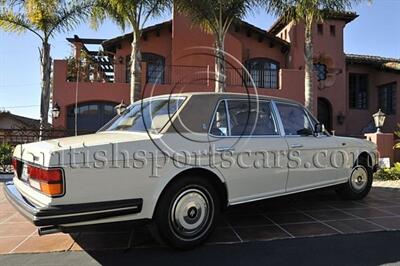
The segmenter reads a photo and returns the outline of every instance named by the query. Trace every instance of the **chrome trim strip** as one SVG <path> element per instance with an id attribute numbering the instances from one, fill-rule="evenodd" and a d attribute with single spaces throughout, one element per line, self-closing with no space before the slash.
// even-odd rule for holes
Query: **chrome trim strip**
<path id="1" fill-rule="evenodd" d="M 209 124 L 208 133 L 209 136 L 217 137 L 219 137 L 212 134 L 211 133 L 211 129 L 214 123 L 216 113 L 221 102 L 225 100 L 221 99 L 217 102 L 217 103 L 214 108 L 214 111 L 213 111 L 211 119 Z"/>
<path id="2" fill-rule="evenodd" d="M 303 106 L 299 104 L 295 103 L 288 102 L 276 100 L 273 100 L 276 107 L 276 109 L 280 117 L 279 111 L 277 107 L 277 104 L 283 104 L 295 106 L 301 108 L 302 110 L 305 114 L 310 125 L 314 124 L 312 123 L 308 113 L 308 110 Z M 286 131 L 284 137 L 307 137 L 309 136 L 297 135 L 286 135 Z M 313 135 L 315 138 L 315 133 L 314 128 L 312 128 Z M 282 119 L 280 119 L 282 126 L 284 132 L 284 129 Z M 317 119 L 316 121 L 318 121 Z"/>
<path id="3" fill-rule="evenodd" d="M 213 112 L 211 122 L 209 126 L 208 133 L 208 135 L 213 137 L 216 138 L 278 138 L 283 136 L 281 132 L 283 132 L 279 126 L 279 121 L 280 121 L 276 115 L 273 109 L 273 100 L 267 100 L 261 99 L 263 100 L 255 99 L 250 99 L 250 101 L 256 101 L 269 103 L 271 108 L 270 108 L 273 119 L 274 124 L 278 131 L 278 134 L 274 135 L 253 135 L 231 136 L 230 133 L 231 128 L 230 121 L 230 117 L 228 107 L 228 101 L 231 100 L 244 100 L 249 101 L 249 98 L 245 99 L 241 98 L 229 99 L 225 98 L 219 100 L 216 105 Z M 211 134 L 211 128 L 214 122 L 216 112 L 218 109 L 219 105 L 223 100 L 225 103 L 225 110 L 227 113 L 228 132 L 229 136 L 218 136 Z"/>
<path id="4" fill-rule="evenodd" d="M 143 199 L 121 200 L 124 202 L 129 201 L 130 205 L 122 204 L 121 201 L 112 201 L 96 203 L 80 204 L 75 208 L 74 204 L 68 205 L 51 206 L 44 208 L 37 207 L 23 197 L 16 187 L 12 182 L 8 182 L 4 187 L 6 197 L 19 212 L 33 222 L 37 226 L 55 225 L 62 224 L 67 224 L 79 222 L 83 222 L 124 215 L 137 213 L 141 212 L 143 204 Z M 89 208 L 94 205 L 96 209 Z M 101 207 L 101 209 L 97 209 L 97 205 Z M 107 203 L 113 203 L 113 205 L 105 204 Z"/>
<path id="5" fill-rule="evenodd" d="M 231 124 L 230 115 L 229 111 L 228 104 L 227 100 L 224 100 L 226 115 L 228 129 L 227 130 L 227 135 L 230 136 L 231 136 Z"/>
<path id="6" fill-rule="evenodd" d="M 274 112 L 276 117 L 277 117 L 279 132 L 280 132 L 280 136 L 285 137 L 286 135 L 282 121 L 279 111 L 277 107 L 276 102 L 275 100 L 271 100 L 272 105 L 273 109 L 273 113 Z"/>

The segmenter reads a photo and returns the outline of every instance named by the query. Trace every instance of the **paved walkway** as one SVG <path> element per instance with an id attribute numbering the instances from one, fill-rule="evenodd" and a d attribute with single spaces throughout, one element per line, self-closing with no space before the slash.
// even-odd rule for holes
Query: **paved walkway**
<path id="1" fill-rule="evenodd" d="M 397 180 L 393 181 L 390 180 L 386 181 L 376 181 L 373 183 L 374 187 L 390 188 L 399 189 L 400 189 L 400 180 Z"/>
<path id="2" fill-rule="evenodd" d="M 205 245 L 190 251 L 181 252 L 165 248 L 132 249 L 127 251 L 77 251 L 29 254 L 13 254 L 0 256 L 0 265 L 4 266 L 27 265 L 49 265 L 53 266 L 88 265 L 108 265 L 112 266 L 119 265 L 172 265 L 176 266 L 221 265 L 297 265 L 350 265 L 354 266 L 399 265 L 400 259 L 400 253 L 398 249 L 398 242 L 400 238 L 400 231 L 396 232 L 377 232 L 373 233 L 340 235 L 310 238 L 301 238 L 285 240 L 264 241 L 225 245 Z"/>
<path id="3" fill-rule="evenodd" d="M 400 189 L 391 187 L 374 186 L 368 197 L 360 201 L 342 201 L 330 190 L 311 192 L 253 203 L 229 208 L 219 220 L 215 231 L 208 241 L 208 245 L 241 243 L 255 241 L 264 241 L 278 239 L 288 239 L 329 235 L 343 235 L 376 231 L 383 231 L 400 230 Z M 116 228 L 105 230 L 100 228 L 93 232 L 84 232 L 76 234 L 58 234 L 43 236 L 38 236 L 36 228 L 16 211 L 7 201 L 1 189 L 0 196 L 0 253 L 23 253 L 80 250 L 90 251 L 101 250 L 156 247 L 161 246 L 152 238 L 146 226 L 136 228 L 133 232 Z"/>

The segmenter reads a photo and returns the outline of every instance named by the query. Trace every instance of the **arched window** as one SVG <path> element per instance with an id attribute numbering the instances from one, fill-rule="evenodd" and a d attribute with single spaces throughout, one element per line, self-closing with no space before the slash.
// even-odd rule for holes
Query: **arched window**
<path id="1" fill-rule="evenodd" d="M 157 54 L 151 53 L 142 53 L 142 62 L 144 62 L 147 64 L 146 83 L 157 84 L 164 84 L 165 82 L 165 58 L 162 56 Z M 128 84 L 130 81 L 130 66 L 131 68 L 130 59 L 130 55 L 126 57 L 126 78 Z"/>
<path id="2" fill-rule="evenodd" d="M 69 132 L 74 132 L 75 126 L 75 112 L 77 112 L 77 123 L 78 133 L 90 133 L 95 132 L 99 129 L 116 115 L 114 107 L 118 104 L 110 102 L 87 102 L 85 103 L 80 103 L 75 111 L 75 105 L 68 107 L 67 124 L 67 128 Z"/>
<path id="3" fill-rule="evenodd" d="M 261 88 L 274 88 L 274 89 L 278 88 L 278 79 L 279 63 L 270 59 L 266 58 L 254 58 L 246 61 L 245 65 L 251 76 L 254 82 L 256 87 Z M 247 86 L 252 86 L 250 80 L 248 80 Z"/>

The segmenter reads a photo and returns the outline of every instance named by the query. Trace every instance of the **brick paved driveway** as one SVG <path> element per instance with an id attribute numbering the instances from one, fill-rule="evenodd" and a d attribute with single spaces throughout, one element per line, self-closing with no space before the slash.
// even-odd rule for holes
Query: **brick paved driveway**
<path id="1" fill-rule="evenodd" d="M 210 238 L 208 244 L 221 243 L 237 243 L 251 241 L 265 241 L 275 239 L 279 239 L 339 234 L 345 234 L 377 231 L 400 230 L 400 186 L 392 185 L 390 189 L 380 183 L 376 183 L 368 197 L 361 201 L 342 201 L 332 192 L 328 190 L 305 193 L 229 208 L 220 219 L 216 229 Z M 83 250 L 124 249 L 129 247 L 142 248 L 159 245 L 149 234 L 147 227 L 139 227 L 132 231 L 124 231 L 117 228 L 105 231 L 99 228 L 98 232 L 88 232 L 73 234 L 58 234 L 43 236 L 38 236 L 36 228 L 16 211 L 7 201 L 4 196 L 2 187 L 0 187 L 0 254 L 11 253 L 42 252 L 72 250 Z"/>

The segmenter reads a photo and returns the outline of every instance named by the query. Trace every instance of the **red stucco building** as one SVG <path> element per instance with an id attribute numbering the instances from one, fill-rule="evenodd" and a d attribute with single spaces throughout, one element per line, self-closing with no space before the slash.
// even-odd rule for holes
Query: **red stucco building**
<path id="1" fill-rule="evenodd" d="M 362 136 L 366 132 L 370 132 L 375 130 L 371 115 L 380 108 L 388 114 L 383 132 L 392 132 L 396 127 L 396 122 L 400 120 L 400 107 L 397 103 L 400 96 L 397 87 L 400 82 L 400 60 L 382 57 L 345 54 L 343 47 L 344 29 L 347 23 L 351 23 L 358 16 L 352 13 L 332 16 L 321 24 L 316 24 L 313 31 L 314 39 L 314 62 L 316 66 L 314 81 L 314 109 L 316 114 L 326 127 L 341 135 Z M 75 56 L 83 61 L 78 83 L 73 60 L 54 60 L 53 104 L 57 103 L 61 110 L 59 118 L 52 121 L 56 128 L 74 129 L 74 111 L 76 98 L 78 103 L 78 130 L 91 131 L 99 127 L 114 115 L 113 107 L 122 101 L 129 102 L 129 61 L 131 36 L 128 34 L 107 40 L 82 39 L 77 36 L 67 39 L 75 45 Z M 231 27 L 226 40 L 225 47 L 227 54 L 227 91 L 246 92 L 246 79 L 243 75 L 242 65 L 248 69 L 258 89 L 259 94 L 290 98 L 304 102 L 304 25 L 288 23 L 279 20 L 268 30 L 263 30 L 245 22 L 237 23 Z M 142 88 L 144 96 L 164 94 L 183 91 L 214 91 L 214 65 L 213 48 L 213 36 L 193 26 L 187 17 L 174 13 L 173 19 L 144 29 L 141 44 L 143 61 L 142 66 Z M 102 45 L 103 53 L 91 52 L 85 47 L 89 44 Z"/>

